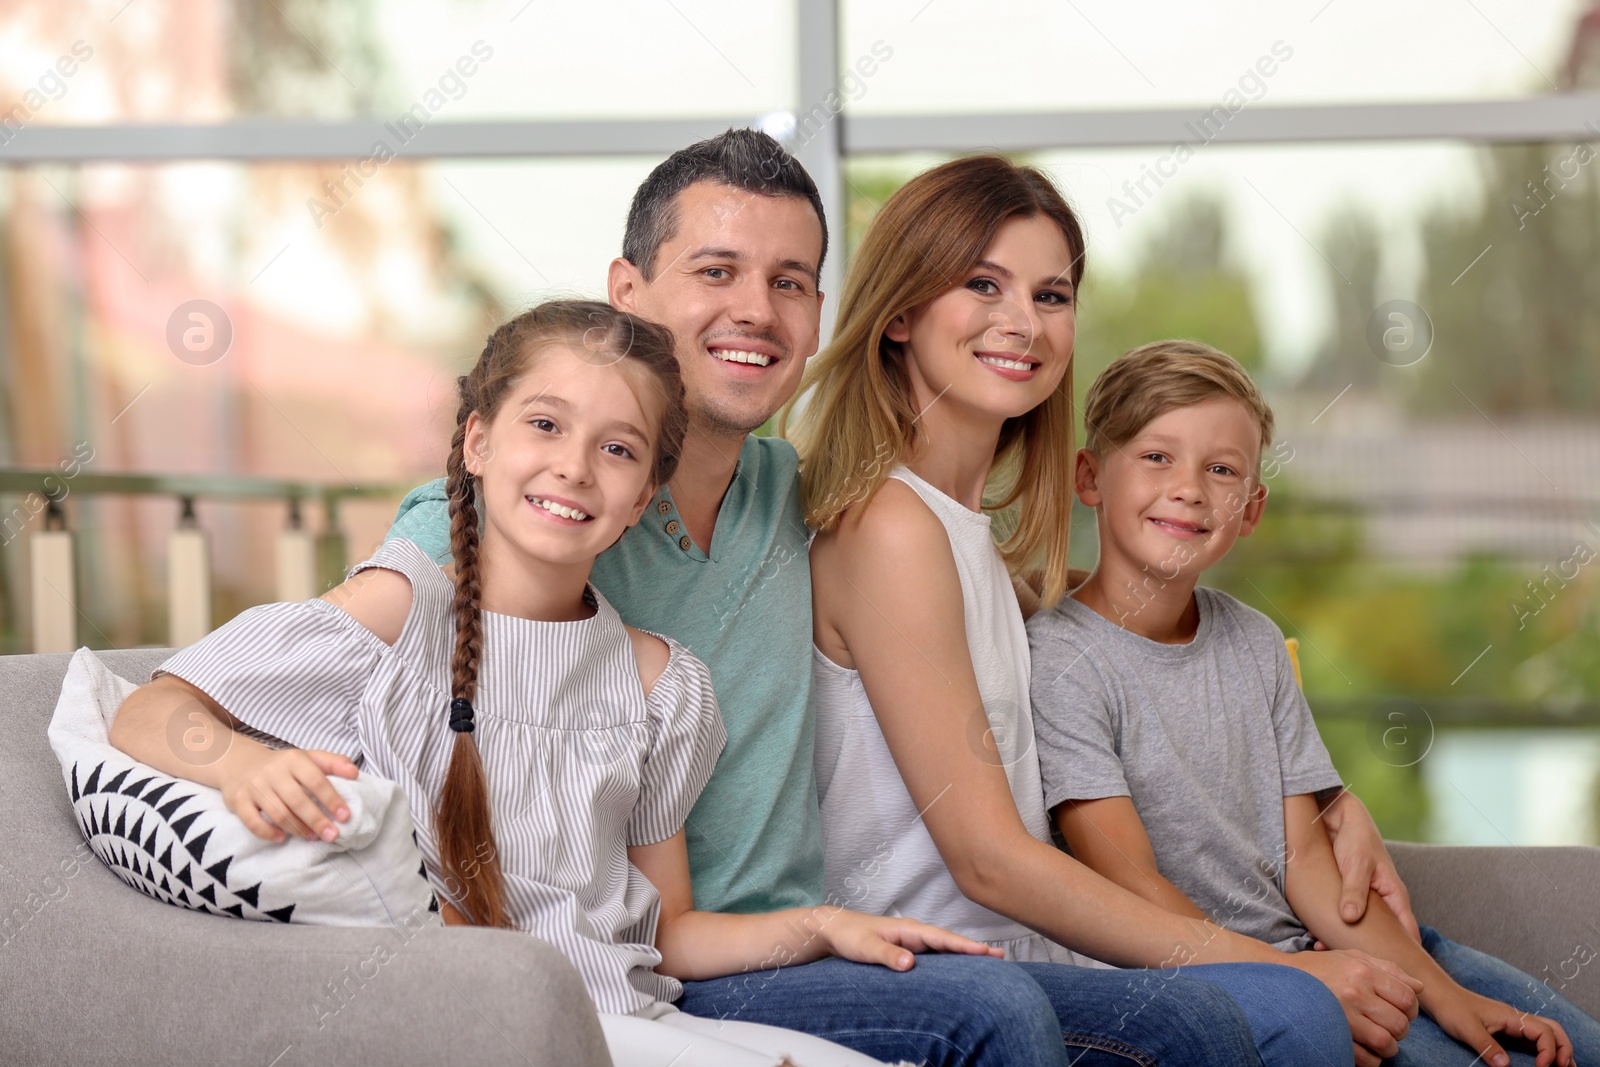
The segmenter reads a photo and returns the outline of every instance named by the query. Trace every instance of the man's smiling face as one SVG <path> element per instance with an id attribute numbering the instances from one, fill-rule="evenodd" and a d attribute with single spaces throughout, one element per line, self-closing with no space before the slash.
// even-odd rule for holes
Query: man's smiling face
<path id="1" fill-rule="evenodd" d="M 649 281 L 637 266 L 620 259 L 613 264 L 609 294 L 614 305 L 673 330 L 692 420 L 713 434 L 746 433 L 760 426 L 791 398 L 799 384 L 806 360 L 816 352 L 819 343 L 821 298 L 816 279 L 822 251 L 822 224 L 808 199 L 767 196 L 704 180 L 689 186 L 675 198 L 673 232 L 656 251 Z"/>

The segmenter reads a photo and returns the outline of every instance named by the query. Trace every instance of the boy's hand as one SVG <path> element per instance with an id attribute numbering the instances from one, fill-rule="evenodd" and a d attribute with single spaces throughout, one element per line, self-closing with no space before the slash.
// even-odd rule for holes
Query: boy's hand
<path id="1" fill-rule="evenodd" d="M 320 750 L 236 749 L 219 766 L 221 792 L 227 805 L 257 837 L 276 842 L 285 840 L 285 832 L 292 832 L 307 840 L 335 841 L 338 831 L 328 813 L 341 822 L 349 819 L 348 807 L 329 781 L 328 774 L 355 780 L 359 772 L 354 763 L 344 756 Z"/>
<path id="2" fill-rule="evenodd" d="M 1004 950 L 977 942 L 941 928 L 910 919 L 872 916 L 850 910 L 840 909 L 822 924 L 821 931 L 829 950 L 833 955 L 856 962 L 882 965 L 897 971 L 908 971 L 914 964 L 913 954 L 921 952 L 945 952 L 1004 957 Z"/>
<path id="3" fill-rule="evenodd" d="M 1377 892 L 1413 939 L 1421 943 L 1420 929 L 1411 908 L 1408 891 L 1399 876 L 1379 831 L 1364 804 L 1352 793 L 1344 791 L 1326 806 L 1322 814 L 1331 841 L 1342 882 L 1339 911 L 1345 923 L 1358 923 L 1366 911 L 1369 890 Z"/>
<path id="4" fill-rule="evenodd" d="M 1423 984 L 1391 963 L 1357 950 L 1287 953 L 1282 961 L 1303 970 L 1322 981 L 1336 996 L 1344 1010 L 1355 1042 L 1358 1067 L 1376 1067 L 1380 1060 L 1396 1055 L 1399 1041 L 1409 1032 L 1409 1023 L 1418 1013 L 1418 996 Z"/>
<path id="5" fill-rule="evenodd" d="M 1491 1067 L 1507 1067 L 1511 1060 L 1491 1034 L 1502 1033 L 1520 1037 L 1537 1045 L 1536 1067 L 1571 1067 L 1573 1056 L 1572 1043 L 1560 1024 L 1550 1019 L 1521 1012 L 1507 1004 L 1487 998 L 1458 986 L 1428 998 L 1427 1011 L 1447 1034 L 1479 1054 L 1483 1062 Z"/>

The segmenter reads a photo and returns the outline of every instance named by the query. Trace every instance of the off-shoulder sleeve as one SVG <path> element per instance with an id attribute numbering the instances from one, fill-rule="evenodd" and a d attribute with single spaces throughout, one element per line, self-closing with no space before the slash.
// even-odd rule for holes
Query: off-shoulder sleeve
<path id="1" fill-rule="evenodd" d="M 172 674 L 196 686 L 247 726 L 301 748 L 333 751 L 362 764 L 363 753 L 358 731 L 358 711 L 365 688 L 388 646 L 345 612 L 323 600 L 296 603 L 277 603 L 251 608 L 196 643 L 176 653 L 157 668 L 154 675 Z"/>
<path id="2" fill-rule="evenodd" d="M 646 705 L 651 731 L 650 746 L 642 769 L 639 799 L 628 828 L 629 845 L 649 845 L 670 837 L 683 827 L 690 812 L 712 772 L 727 738 L 707 667 L 682 646 L 669 640 L 670 659 L 647 697 Z"/>

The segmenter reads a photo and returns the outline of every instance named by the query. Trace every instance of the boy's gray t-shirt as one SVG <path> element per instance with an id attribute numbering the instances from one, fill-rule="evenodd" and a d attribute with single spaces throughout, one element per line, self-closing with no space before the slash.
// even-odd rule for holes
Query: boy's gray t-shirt
<path id="1" fill-rule="evenodd" d="M 1031 696 L 1046 805 L 1052 811 L 1066 800 L 1129 796 L 1143 822 L 1161 874 L 1221 925 L 1289 950 L 1308 948 L 1311 941 L 1284 896 L 1284 797 L 1338 788 L 1342 785 L 1295 678 L 1281 632 L 1266 616 L 1216 589 L 1196 588 L 1199 630 L 1188 645 L 1165 645 L 1132 633 L 1069 597 L 1028 622 L 1032 664 Z"/>

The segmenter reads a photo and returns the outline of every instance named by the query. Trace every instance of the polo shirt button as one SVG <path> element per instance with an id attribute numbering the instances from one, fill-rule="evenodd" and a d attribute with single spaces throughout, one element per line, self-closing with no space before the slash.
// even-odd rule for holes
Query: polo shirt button
<path id="1" fill-rule="evenodd" d="M 669 520 L 665 525 L 665 530 L 669 535 L 673 535 L 677 534 L 680 528 L 680 523 L 676 520 Z"/>
<path id="2" fill-rule="evenodd" d="M 671 508 L 670 502 L 666 500 L 663 500 L 658 503 L 658 512 L 664 515 L 670 512 Z"/>
<path id="3" fill-rule="evenodd" d="M 686 534 L 678 541 L 680 549 L 686 551 L 690 548 L 691 540 Z"/>

